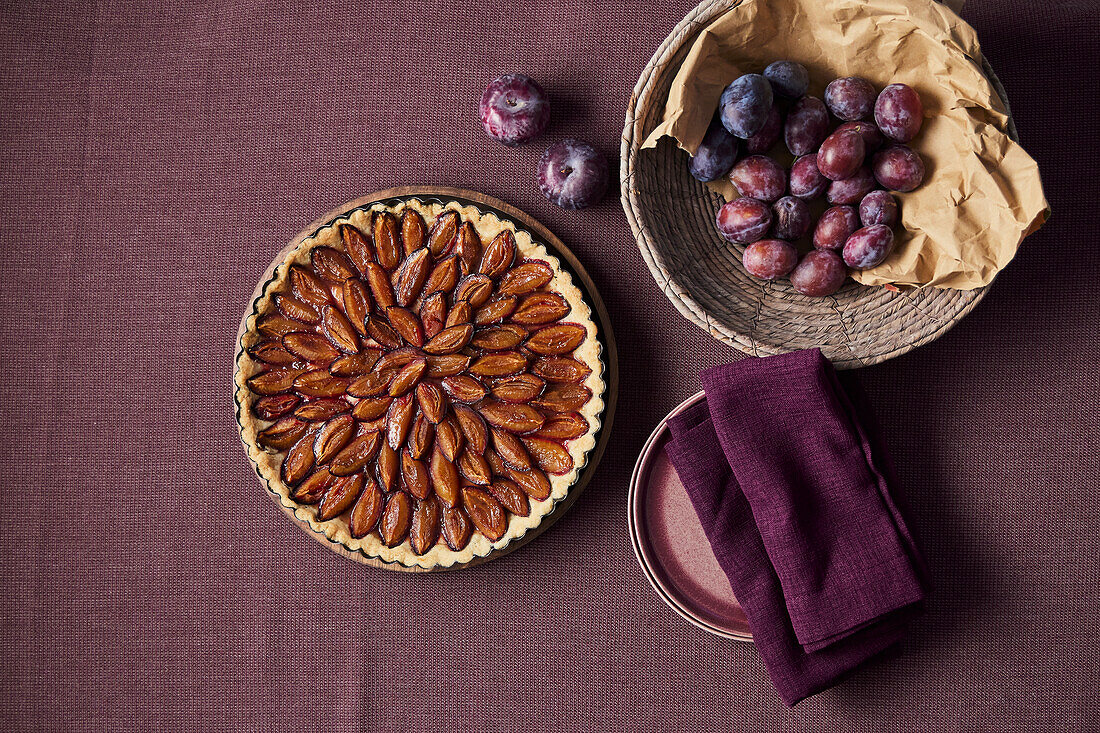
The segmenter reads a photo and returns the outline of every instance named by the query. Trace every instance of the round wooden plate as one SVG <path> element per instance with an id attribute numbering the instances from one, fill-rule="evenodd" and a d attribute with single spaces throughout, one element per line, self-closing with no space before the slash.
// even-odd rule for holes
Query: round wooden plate
<path id="1" fill-rule="evenodd" d="M 276 267 L 287 255 L 324 226 L 356 209 L 369 207 L 377 202 L 393 205 L 410 198 L 443 202 L 453 200 L 495 213 L 502 219 L 509 219 L 528 231 L 561 261 L 562 266 L 569 271 L 591 307 L 603 349 L 602 356 L 606 369 L 605 407 L 596 436 L 596 446 L 589 452 L 584 469 L 567 494 L 537 526 L 505 547 L 464 564 L 428 569 L 387 562 L 353 551 L 321 534 L 312 531 L 307 524 L 296 517 L 292 509 L 283 505 L 257 471 L 257 476 L 274 503 L 304 532 L 332 551 L 363 564 L 385 569 L 408 572 L 435 572 L 473 567 L 515 551 L 543 533 L 573 505 L 594 474 L 608 443 L 617 401 L 618 380 L 617 349 L 607 310 L 593 282 L 575 255 L 549 230 L 528 214 L 499 200 L 474 191 L 440 186 L 408 186 L 383 190 L 354 200 L 318 218 L 296 236 L 277 254 L 260 279 L 249 301 L 250 307 L 242 318 L 237 335 L 234 365 L 238 363 L 243 348 L 242 341 L 252 306 L 272 277 Z M 239 418 L 241 407 L 234 395 L 235 418 Z"/>

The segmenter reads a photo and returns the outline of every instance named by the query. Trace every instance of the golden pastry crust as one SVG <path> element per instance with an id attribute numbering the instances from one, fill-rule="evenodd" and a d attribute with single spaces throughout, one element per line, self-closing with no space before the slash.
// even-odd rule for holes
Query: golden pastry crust
<path id="1" fill-rule="evenodd" d="M 410 199 L 392 207 L 380 204 L 354 211 L 325 225 L 279 262 L 247 318 L 238 353 L 235 387 L 240 435 L 251 461 L 273 495 L 312 531 L 349 550 L 387 562 L 428 569 L 458 566 L 510 545 L 538 525 L 568 493 L 586 465 L 587 456 L 595 446 L 605 404 L 603 398 L 606 387 L 600 342 L 592 311 L 573 279 L 554 255 L 513 222 L 452 200 L 444 204 Z M 362 230 L 369 230 L 373 213 L 387 210 L 399 217 L 407 208 L 417 212 L 430 224 L 442 211 L 453 210 L 475 227 L 484 242 L 490 242 L 503 228 L 512 230 L 521 257 L 547 261 L 554 273 L 548 288 L 560 294 L 571 306 L 569 321 L 585 326 L 588 336 L 572 355 L 592 370 L 583 383 L 593 394 L 580 412 L 590 425 L 586 434 L 565 444 L 575 465 L 567 474 L 550 474 L 551 496 L 541 501 L 531 498 L 529 516 L 510 515 L 506 533 L 496 542 L 475 531 L 466 547 L 457 553 L 441 541 L 421 556 L 413 552 L 408 538 L 394 547 L 387 547 L 375 532 L 359 539 L 352 536 L 344 516 L 326 521 L 318 519 L 318 506 L 295 503 L 280 476 L 284 452 L 273 452 L 260 447 L 256 435 L 272 423 L 256 417 L 251 408 L 257 397 L 245 382 L 263 368 L 245 350 L 260 340 L 255 324 L 260 315 L 275 312 L 273 295 L 284 290 L 291 264 L 309 265 L 312 249 L 327 245 L 343 250 L 338 225 L 349 222 Z"/>

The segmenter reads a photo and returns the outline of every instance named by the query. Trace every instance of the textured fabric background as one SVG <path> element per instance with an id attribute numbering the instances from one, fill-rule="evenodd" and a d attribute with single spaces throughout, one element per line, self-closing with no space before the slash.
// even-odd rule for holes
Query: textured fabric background
<path id="1" fill-rule="evenodd" d="M 3 380 L 0 539 L 0 720 L 15 729 L 636 730 L 662 729 L 911 730 L 1097 729 L 1100 613 L 1097 352 L 1098 197 L 1097 6 L 1091 1 L 972 0 L 965 8 L 1009 94 L 1024 145 L 1040 162 L 1054 214 L 970 316 L 940 341 L 862 374 L 885 429 L 926 546 L 936 590 L 902 657 L 875 665 L 790 712 L 783 709 L 753 648 L 705 635 L 667 609 L 641 576 L 625 533 L 625 491 L 635 456 L 656 421 L 699 386 L 698 371 L 736 356 L 677 315 L 647 274 L 614 192 L 594 210 L 570 214 L 549 206 L 535 187 L 534 165 L 542 146 L 508 150 L 484 138 L 475 119 L 478 95 L 493 74 L 520 69 L 541 80 L 553 96 L 552 138 L 589 137 L 614 159 L 629 91 L 653 51 L 693 0 L 641 5 L 614 0 L 569 3 L 398 1 L 354 8 L 341 3 L 4 3 L 0 16 L 0 372 Z M 610 448 L 595 480 L 567 517 L 526 549 L 476 570 L 418 578 L 359 567 L 304 537 L 261 492 L 238 443 L 230 405 L 233 336 L 253 285 L 275 252 L 316 215 L 379 187 L 430 182 L 476 188 L 536 215 L 573 248 L 595 278 L 612 315 L 622 357 L 620 407 Z"/>

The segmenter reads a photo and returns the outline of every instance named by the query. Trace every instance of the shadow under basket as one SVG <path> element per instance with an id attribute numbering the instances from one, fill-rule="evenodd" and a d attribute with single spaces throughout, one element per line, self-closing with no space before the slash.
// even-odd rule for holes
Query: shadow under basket
<path id="1" fill-rule="evenodd" d="M 987 287 L 967 291 L 933 288 L 895 291 L 848 281 L 835 295 L 812 299 L 796 292 L 787 281 L 764 282 L 748 274 L 740 262 L 744 246 L 728 244 L 715 230 L 715 213 L 725 200 L 689 174 L 686 155 L 670 137 L 660 140 L 655 150 L 639 151 L 643 142 L 661 120 L 671 84 L 697 33 L 737 4 L 737 0 L 709 0 L 694 8 L 665 40 L 639 77 L 628 110 L 621 145 L 621 193 L 624 210 L 647 266 L 666 296 L 684 316 L 718 339 L 750 355 L 764 356 L 817 347 L 839 368 L 854 368 L 883 362 L 932 341 L 944 334 L 984 297 Z M 991 68 L 983 58 L 984 73 L 1008 110 L 1005 91 Z M 1010 114 L 1007 131 L 1014 141 L 1018 139 Z"/>

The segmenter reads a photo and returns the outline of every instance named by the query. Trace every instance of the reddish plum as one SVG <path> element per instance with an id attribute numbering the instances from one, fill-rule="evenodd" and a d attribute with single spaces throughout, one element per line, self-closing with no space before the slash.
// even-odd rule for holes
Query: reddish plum
<path id="1" fill-rule="evenodd" d="M 769 202 L 774 202 L 783 195 L 787 185 L 786 174 L 782 167 L 770 157 L 760 155 L 748 156 L 735 164 L 730 173 L 730 179 L 740 195 Z"/>
<path id="2" fill-rule="evenodd" d="M 855 76 L 835 79 L 826 88 L 824 96 L 825 103 L 834 116 L 842 120 L 864 120 L 870 118 L 876 99 L 874 85 L 862 77 Z"/>
<path id="3" fill-rule="evenodd" d="M 782 120 L 777 106 L 773 104 L 764 127 L 754 135 L 745 140 L 745 150 L 747 154 L 753 155 L 766 152 L 772 148 L 778 140 L 782 133 Z"/>
<path id="4" fill-rule="evenodd" d="M 829 118 L 827 109 L 821 100 L 812 96 L 804 96 L 793 105 L 788 114 L 784 130 L 784 138 L 787 146 L 792 155 L 798 156 L 813 153 L 827 136 L 829 129 Z"/>
<path id="5" fill-rule="evenodd" d="M 888 192 L 879 190 L 868 193 L 861 201 L 859 207 L 860 220 L 863 226 L 882 225 L 893 227 L 898 221 L 898 205 L 895 197 Z"/>
<path id="6" fill-rule="evenodd" d="M 812 222 L 809 205 L 803 200 L 794 196 L 784 196 L 773 205 L 774 223 L 774 233 L 777 238 L 791 241 L 796 240 L 803 236 L 808 232 Z"/>
<path id="7" fill-rule="evenodd" d="M 711 123 L 694 156 L 691 157 L 689 168 L 692 176 L 703 182 L 716 180 L 726 175 L 730 170 L 736 158 L 738 150 L 738 141 L 727 132 L 716 117 Z"/>
<path id="8" fill-rule="evenodd" d="M 544 131 L 549 121 L 550 110 L 548 97 L 540 85 L 532 79 L 522 74 L 509 74 L 493 79 L 483 93 L 479 107 L 480 119 L 487 133 L 506 145 L 513 146 L 535 138 Z"/>
<path id="9" fill-rule="evenodd" d="M 819 171 L 827 178 L 834 181 L 846 179 L 854 175 L 862 164 L 865 156 L 865 147 L 862 136 L 857 132 L 849 130 L 835 132 L 823 141 L 818 152 L 816 161 Z"/>
<path id="10" fill-rule="evenodd" d="M 716 217 L 717 230 L 728 242 L 747 244 L 763 238 L 772 224 L 773 216 L 771 208 L 767 203 L 751 198 L 738 198 L 723 205 L 719 210 Z"/>
<path id="11" fill-rule="evenodd" d="M 859 217 L 855 209 L 850 206 L 837 206 L 826 210 L 819 219 L 813 235 L 813 245 L 816 249 L 829 250 L 841 250 L 848 238 L 860 225 Z"/>
<path id="12" fill-rule="evenodd" d="M 538 176 L 540 189 L 553 204 L 566 209 L 580 209 L 596 203 L 603 197 L 608 187 L 609 171 L 607 159 L 590 144 L 574 139 L 565 139 L 548 147 L 539 161 Z"/>
<path id="13" fill-rule="evenodd" d="M 885 136 L 895 141 L 904 143 L 913 139 L 919 131 L 923 120 L 923 106 L 920 98 L 916 91 L 907 85 L 896 82 L 884 88 L 877 98 L 874 108 L 874 118 L 877 125 Z"/>
<path id="14" fill-rule="evenodd" d="M 794 269 L 798 262 L 797 250 L 789 243 L 780 239 L 766 239 L 749 244 L 746 248 L 743 255 L 743 263 L 747 271 L 754 276 L 766 280 L 773 280 L 787 275 Z"/>
<path id="15" fill-rule="evenodd" d="M 720 98 L 719 109 L 722 123 L 729 132 L 739 138 L 746 139 L 760 131 L 765 125 L 773 103 L 773 94 L 770 84 L 766 78 L 758 74 L 745 74 L 726 87 Z"/>
<path id="16" fill-rule="evenodd" d="M 806 254 L 790 274 L 791 284 L 797 292 L 810 297 L 823 297 L 833 294 L 843 285 L 847 275 L 847 269 L 841 257 L 831 250 L 815 250 Z"/>
<path id="17" fill-rule="evenodd" d="M 874 267 L 883 262 L 893 249 L 894 241 L 892 230 L 887 226 L 879 224 L 861 228 L 856 231 L 847 239 L 842 252 L 844 262 L 852 268 L 863 269 Z"/>
<path id="18" fill-rule="evenodd" d="M 874 154 L 872 165 L 872 170 L 877 181 L 886 189 L 902 192 L 913 191 L 923 180 L 925 171 L 924 164 L 919 154 L 904 145 L 892 145 Z"/>
<path id="19" fill-rule="evenodd" d="M 830 205 L 857 204 L 871 191 L 876 188 L 876 181 L 870 169 L 866 166 L 861 166 L 854 175 L 842 180 L 834 181 L 830 184 L 826 196 L 826 200 Z"/>
<path id="20" fill-rule="evenodd" d="M 823 176 L 817 168 L 815 152 L 800 157 L 795 160 L 790 170 L 789 190 L 791 194 L 803 199 L 811 200 L 820 196 L 831 182 Z"/>
<path id="21" fill-rule="evenodd" d="M 883 143 L 883 136 L 873 122 L 861 121 L 850 121 L 839 125 L 834 132 L 838 132 L 844 130 L 853 130 L 861 134 L 864 140 L 865 145 L 865 149 L 868 153 L 878 149 Z"/>
<path id="22" fill-rule="evenodd" d="M 797 99 L 805 94 L 809 85 L 809 77 L 807 69 L 802 65 L 796 62 L 788 60 L 780 60 L 772 63 L 764 70 L 763 75 L 770 82 L 775 93 L 786 98 Z"/>

